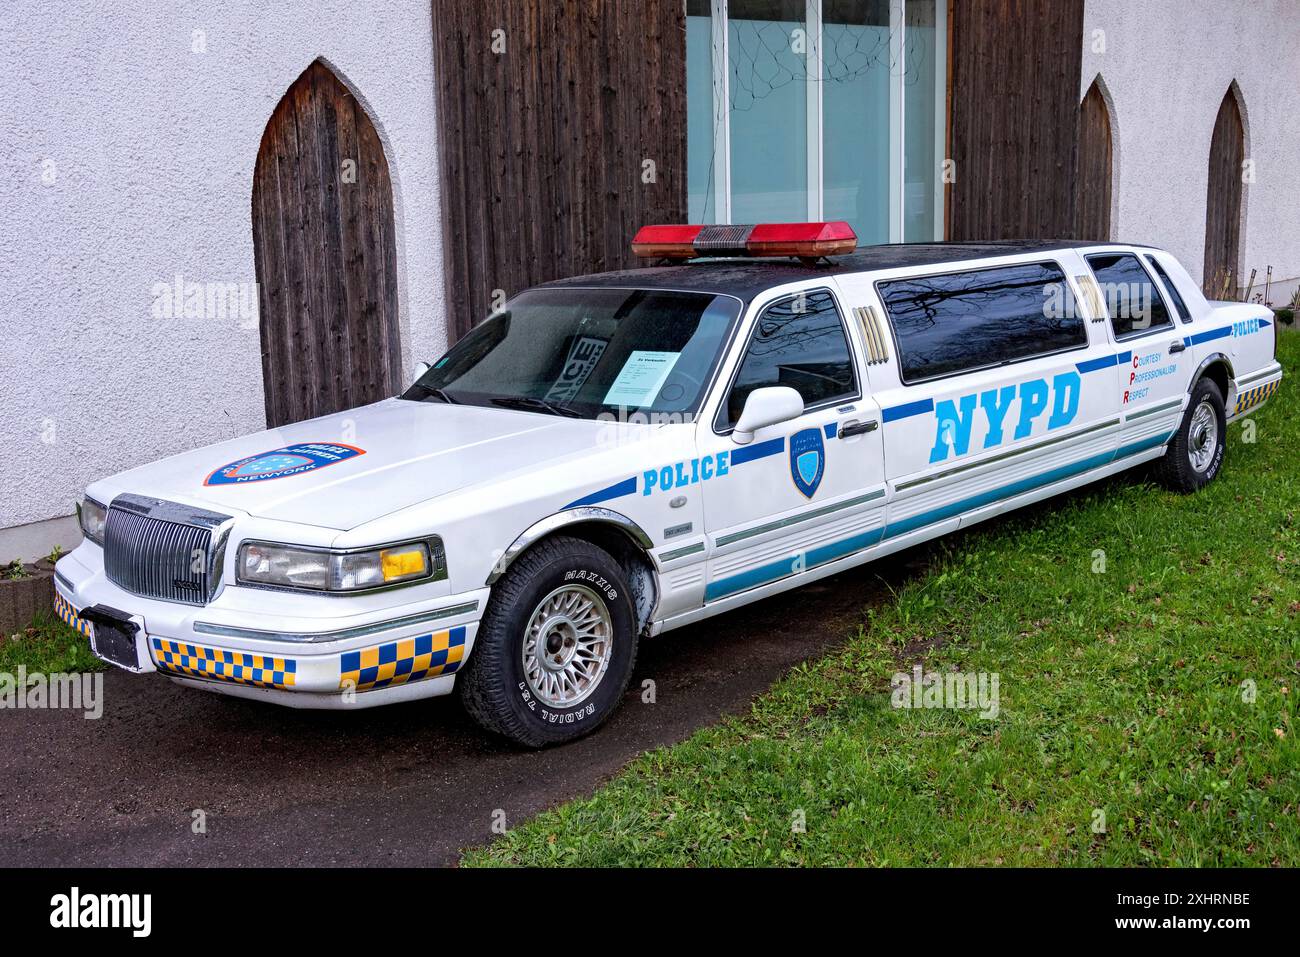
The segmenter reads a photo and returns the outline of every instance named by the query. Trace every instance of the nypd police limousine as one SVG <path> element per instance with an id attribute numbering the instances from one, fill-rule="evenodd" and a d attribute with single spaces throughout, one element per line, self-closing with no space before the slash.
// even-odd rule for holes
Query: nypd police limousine
<path id="1" fill-rule="evenodd" d="M 661 265 L 553 282 L 522 292 L 420 372 L 401 396 L 188 452 L 92 483 L 79 510 L 85 542 L 56 565 L 59 614 L 85 634 L 99 657 L 135 673 L 158 673 L 184 685 L 306 708 L 366 707 L 452 692 L 484 726 L 526 746 L 566 741 L 594 729 L 616 708 L 629 686 L 639 641 L 843 570 L 1151 460 L 1164 483 L 1188 493 L 1213 480 L 1224 462 L 1226 424 L 1268 400 L 1280 383 L 1273 314 L 1261 305 L 1209 302 L 1174 257 L 1154 247 L 1070 242 L 898 245 L 860 248 L 845 223 L 643 227 L 633 249 Z"/>

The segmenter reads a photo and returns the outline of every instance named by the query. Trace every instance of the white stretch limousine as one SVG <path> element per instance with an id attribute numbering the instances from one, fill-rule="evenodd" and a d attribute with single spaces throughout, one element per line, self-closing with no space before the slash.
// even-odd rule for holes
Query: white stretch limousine
<path id="1" fill-rule="evenodd" d="M 1189 493 L 1216 477 L 1224 456 L 1226 423 L 1260 406 L 1279 386 L 1274 317 L 1264 306 L 1207 302 L 1174 257 L 1155 248 L 1114 244 L 1046 243 L 895 245 L 859 249 L 845 223 L 645 227 L 633 244 L 638 254 L 675 264 L 559 281 L 523 292 L 457 343 L 397 398 L 174 456 L 92 484 L 80 510 L 86 541 L 56 566 L 60 613 L 88 636 L 97 655 L 132 672 L 159 672 L 182 684 L 302 707 L 360 707 L 460 691 L 469 711 L 487 727 L 530 747 L 568 740 L 594 728 L 616 708 L 630 681 L 638 640 L 806 583 L 1152 459 L 1169 485 Z"/>

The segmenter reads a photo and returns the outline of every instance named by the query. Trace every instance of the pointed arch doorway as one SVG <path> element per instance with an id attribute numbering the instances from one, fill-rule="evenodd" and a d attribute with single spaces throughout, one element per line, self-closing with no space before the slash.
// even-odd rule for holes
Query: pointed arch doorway
<path id="1" fill-rule="evenodd" d="M 1243 196 L 1243 165 L 1245 161 L 1245 129 L 1233 83 L 1225 93 L 1217 114 L 1209 154 L 1206 224 L 1203 282 L 1207 294 L 1213 299 L 1234 295 L 1235 289 L 1243 284 L 1238 274 Z"/>
<path id="2" fill-rule="evenodd" d="M 1098 77 L 1092 83 L 1080 104 L 1079 125 L 1079 151 L 1076 184 L 1076 236 L 1081 239 L 1108 242 L 1111 237 L 1111 212 L 1113 184 L 1113 134 L 1109 108 Z"/>
<path id="3" fill-rule="evenodd" d="M 257 155 L 252 194 L 252 222 L 256 273 L 259 286 L 260 328 L 267 427 L 274 427 L 376 401 L 396 393 L 401 376 L 396 244 L 391 177 L 380 139 L 364 108 L 327 65 L 317 60 L 288 89 L 267 123 Z"/>

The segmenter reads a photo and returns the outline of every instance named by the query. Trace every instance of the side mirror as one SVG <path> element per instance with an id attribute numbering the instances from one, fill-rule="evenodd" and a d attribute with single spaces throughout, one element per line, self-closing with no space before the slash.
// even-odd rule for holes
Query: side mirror
<path id="1" fill-rule="evenodd" d="M 428 372 L 431 367 L 427 362 L 422 361 L 417 363 L 414 376 L 414 380 L 417 381 L 423 377 Z"/>
<path id="2" fill-rule="evenodd" d="M 752 442 L 755 432 L 766 427 L 797 418 L 804 412 L 804 402 L 796 390 L 787 386 L 774 386 L 756 389 L 748 395 L 741 415 L 732 432 L 732 438 L 735 443 L 743 445 Z"/>

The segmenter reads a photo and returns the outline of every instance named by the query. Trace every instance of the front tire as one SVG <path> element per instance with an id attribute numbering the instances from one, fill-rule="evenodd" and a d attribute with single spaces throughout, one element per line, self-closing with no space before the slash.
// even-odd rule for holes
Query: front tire
<path id="1" fill-rule="evenodd" d="M 1159 479 L 1171 489 L 1185 493 L 1195 492 L 1209 483 L 1217 476 L 1224 458 L 1226 443 L 1226 417 L 1223 397 L 1217 385 L 1211 379 L 1200 379 L 1194 387 L 1187 410 L 1157 469 Z"/>
<path id="2" fill-rule="evenodd" d="M 583 540 L 556 536 L 537 545 L 516 560 L 494 587 L 467 666 L 458 683 L 464 707 L 485 728 L 523 746 L 539 747 L 573 740 L 593 731 L 617 709 L 631 677 L 637 650 L 636 619 L 624 574 L 612 555 Z"/>

